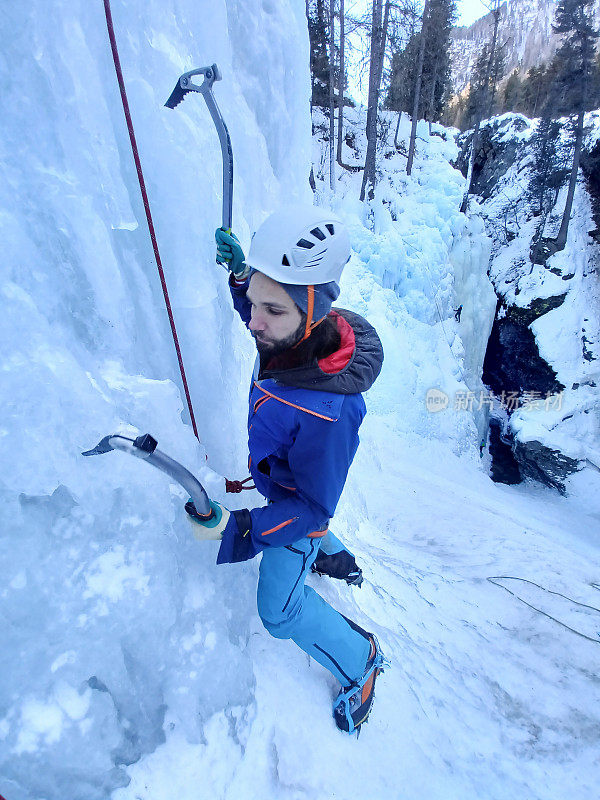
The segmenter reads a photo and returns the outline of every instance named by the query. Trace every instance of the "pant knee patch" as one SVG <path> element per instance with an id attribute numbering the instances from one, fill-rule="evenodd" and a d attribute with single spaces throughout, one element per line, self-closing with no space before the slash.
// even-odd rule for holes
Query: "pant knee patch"
<path id="1" fill-rule="evenodd" d="M 279 622 L 273 622 L 267 619 L 258 612 L 262 623 L 265 628 L 274 638 L 281 639 L 290 639 L 293 635 L 295 625 L 295 621 L 287 619 L 283 619 Z"/>

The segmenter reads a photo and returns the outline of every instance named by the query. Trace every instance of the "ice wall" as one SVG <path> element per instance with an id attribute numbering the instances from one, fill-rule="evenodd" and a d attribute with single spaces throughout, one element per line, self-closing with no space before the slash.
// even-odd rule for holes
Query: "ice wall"
<path id="1" fill-rule="evenodd" d="M 205 452 L 182 421 L 178 369 L 143 212 L 108 41 L 102 3 L 33 0 L 27 4 L 8 4 L 0 17 L 1 56 L 0 218 L 2 223 L 1 314 L 0 562 L 2 571 L 0 677 L 0 794 L 10 798 L 100 798 L 127 780 L 122 769 L 164 738 L 165 708 L 173 710 L 192 742 L 216 706 L 248 699 L 253 677 L 237 642 L 254 582 L 254 564 L 236 570 L 236 584 L 248 591 L 231 597 L 229 571 L 216 569 L 214 547 L 198 548 L 185 526 L 181 503 L 160 475 L 120 453 L 84 460 L 79 453 L 116 430 L 152 431 L 164 449 L 193 470 L 204 463 Z M 213 89 L 231 134 L 235 160 L 234 225 L 244 244 L 265 214 L 284 198 L 309 198 L 310 140 L 308 50 L 304 3 L 298 0 L 197 3 L 190 0 L 113 1 L 113 17 L 142 162 L 202 440 L 214 469 L 231 477 L 245 477 L 245 388 L 252 345 L 232 310 L 224 271 L 214 263 L 214 228 L 220 224 L 221 160 L 218 138 L 201 97 L 192 95 L 174 112 L 163 107 L 181 71 L 217 61 L 224 80 Z M 226 678 L 208 691 L 205 675 L 215 675 L 227 664 Z M 240 505 L 259 502 L 245 495 Z"/>

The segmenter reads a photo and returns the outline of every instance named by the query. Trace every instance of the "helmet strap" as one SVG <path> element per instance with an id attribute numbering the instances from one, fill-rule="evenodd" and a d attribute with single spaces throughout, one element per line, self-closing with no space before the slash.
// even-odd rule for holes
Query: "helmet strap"
<path id="1" fill-rule="evenodd" d="M 305 332 L 303 336 L 291 349 L 293 349 L 297 347 L 310 336 L 313 330 L 325 319 L 327 315 L 323 316 L 320 320 L 312 323 L 314 307 L 314 285 L 308 285 L 307 288 L 308 297 L 307 308 L 307 312 Z"/>

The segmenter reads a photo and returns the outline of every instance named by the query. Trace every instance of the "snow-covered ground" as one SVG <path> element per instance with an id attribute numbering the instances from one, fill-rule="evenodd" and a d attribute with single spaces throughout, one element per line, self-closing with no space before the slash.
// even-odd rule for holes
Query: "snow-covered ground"
<path id="1" fill-rule="evenodd" d="M 277 204 L 290 197 L 311 201 L 308 49 L 303 2 L 218 2 L 208 7 L 185 0 L 122 4 L 114 0 L 113 12 L 136 130 L 203 445 L 198 445 L 185 421 L 176 364 L 133 168 L 100 5 L 55 2 L 51 21 L 41 0 L 6 9 L 0 27 L 3 48 L 0 213 L 3 222 L 1 402 L 0 611 L 0 793 L 8 800 L 145 800 L 221 798 L 416 798 L 478 800 L 513 796 L 551 800 L 592 797 L 598 783 L 600 580 L 598 476 L 589 469 L 572 477 L 567 499 L 536 485 L 493 485 L 478 454 L 480 413 L 453 407 L 455 393 L 476 390 L 495 300 L 485 273 L 489 246 L 480 220 L 457 214 L 464 182 L 449 165 L 456 146 L 422 129 L 413 179 L 403 178 L 400 155 L 384 160 L 385 178 L 369 208 L 357 204 L 357 176 L 344 177 L 334 198 L 318 175 L 318 200 L 331 203 L 349 223 L 355 254 L 345 272 L 339 304 L 365 315 L 382 336 L 386 358 L 381 376 L 368 394 L 361 440 L 332 528 L 354 550 L 367 578 L 360 591 L 309 578 L 330 602 L 377 634 L 393 665 L 379 680 L 375 710 L 358 741 L 337 731 L 331 717 L 334 680 L 292 644 L 273 639 L 260 625 L 254 602 L 258 562 L 216 567 L 216 545 L 192 538 L 182 507 L 184 495 L 159 473 L 118 452 L 87 460 L 78 455 L 108 433 L 150 430 L 164 450 L 199 474 L 206 464 L 231 478 L 245 477 L 247 389 L 254 345 L 232 310 L 224 271 L 214 264 L 213 230 L 220 222 L 220 150 L 202 99 L 190 96 L 175 113 L 162 108 L 180 72 L 216 60 L 224 76 L 214 91 L 230 129 L 236 161 L 234 227 L 247 248 L 251 232 Z M 233 508 L 265 502 L 255 491 L 226 496 L 221 486 L 213 495 Z M 428 389 L 447 393 L 450 406 L 439 412 L 426 402 Z"/>

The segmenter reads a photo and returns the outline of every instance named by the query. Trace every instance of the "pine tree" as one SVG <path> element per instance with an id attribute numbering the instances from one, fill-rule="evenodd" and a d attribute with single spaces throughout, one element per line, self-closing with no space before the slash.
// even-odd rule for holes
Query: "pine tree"
<path id="1" fill-rule="evenodd" d="M 412 120 L 406 172 L 408 176 L 411 174 L 415 148 L 416 144 L 416 136 L 422 79 L 424 57 L 427 40 L 427 33 L 430 20 L 428 15 L 430 0 L 425 0 L 423 12 L 421 32 L 415 78 L 415 83 L 412 114 Z"/>
<path id="2" fill-rule="evenodd" d="M 487 106 L 484 111 L 484 116 L 488 119 L 495 114 L 499 113 L 501 100 L 497 99 L 497 92 L 498 84 L 505 72 L 506 58 L 506 42 L 501 44 L 497 44 L 493 55 L 488 84 L 488 101 Z"/>
<path id="3" fill-rule="evenodd" d="M 334 0 L 329 0 L 329 59 L 330 63 L 329 84 L 329 143 L 329 159 L 330 189 L 333 193 L 335 190 L 335 162 L 334 151 L 335 131 L 334 108 L 335 104 L 334 85 L 335 79 L 333 67 L 335 60 L 335 23 Z"/>
<path id="4" fill-rule="evenodd" d="M 485 44 L 480 51 L 476 60 L 471 77 L 468 95 L 467 95 L 465 119 L 464 123 L 467 128 L 475 127 L 476 121 L 478 116 L 483 117 L 483 109 L 487 104 L 487 100 L 489 89 L 489 81 L 488 64 L 491 71 L 490 50 L 489 45 Z"/>
<path id="5" fill-rule="evenodd" d="M 550 102 L 544 109 L 531 142 L 531 149 L 533 157 L 530 180 L 526 197 L 534 204 L 536 215 L 540 215 L 544 218 L 537 238 L 541 238 L 545 219 L 556 201 L 557 194 L 568 176 L 568 171 L 565 167 L 564 149 L 560 139 L 561 126 L 559 121 L 552 118 L 550 114 Z"/>
<path id="6" fill-rule="evenodd" d="M 415 66 L 417 62 L 421 39 L 420 31 L 410 37 L 403 50 L 395 50 L 392 55 L 390 72 L 385 104 L 388 109 L 400 112 L 411 113 L 414 104 Z"/>
<path id="7" fill-rule="evenodd" d="M 526 78 L 523 81 L 522 89 L 523 93 L 523 112 L 531 117 L 535 117 L 539 114 L 542 107 L 548 94 L 548 88 L 549 78 L 545 64 L 542 64 L 538 67 L 533 67 L 528 70 Z"/>
<path id="8" fill-rule="evenodd" d="M 306 2 L 310 48 L 310 63 L 312 87 L 311 102 L 313 106 L 328 107 L 329 103 L 330 61 L 328 46 L 329 42 L 329 25 L 324 0 L 315 0 L 315 2 Z"/>
<path id="9" fill-rule="evenodd" d="M 425 117 L 430 123 L 440 119 L 443 108 L 443 100 L 450 90 L 451 82 L 450 43 L 450 34 L 457 17 L 455 0 L 431 0 L 429 8 L 430 23 L 428 27 L 428 39 L 426 47 L 423 82 L 423 92 L 426 102 Z"/>
<path id="10" fill-rule="evenodd" d="M 338 120 L 337 149 L 336 158 L 339 165 L 343 166 L 342 153 L 343 129 L 343 111 L 344 103 L 345 77 L 345 17 L 344 0 L 340 0 L 339 14 L 340 28 L 340 60 L 338 80 Z"/>
<path id="11" fill-rule="evenodd" d="M 600 108 L 600 54 L 597 54 L 592 65 L 592 73 L 590 79 L 590 84 L 588 90 L 588 97 L 587 110 L 594 110 Z"/>
<path id="12" fill-rule="evenodd" d="M 428 16 L 422 73 L 422 83 L 417 117 L 433 121 L 440 120 L 443 108 L 442 101 L 450 85 L 450 31 L 456 17 L 455 0 L 429 0 Z M 402 50 L 395 50 L 392 55 L 386 104 L 387 108 L 401 112 L 412 113 L 414 106 L 414 95 L 416 79 L 415 72 L 421 44 L 421 30 L 411 36 Z"/>
<path id="13" fill-rule="evenodd" d="M 527 199 L 533 206 L 535 215 L 541 217 L 531 244 L 530 257 L 532 262 L 544 264 L 547 257 L 547 244 L 543 238 L 543 234 L 547 218 L 557 200 L 559 192 L 568 177 L 567 155 L 561 133 L 561 123 L 552 117 L 556 101 L 554 96 L 559 88 L 553 84 L 542 108 L 536 131 L 531 141 L 533 161 L 531 169 L 531 176 L 526 195 Z"/>
<path id="14" fill-rule="evenodd" d="M 518 69 L 514 69 L 504 86 L 502 102 L 502 111 L 523 111 L 524 107 L 524 91 L 523 84 Z"/>
<path id="15" fill-rule="evenodd" d="M 564 64 L 563 81 L 577 110 L 577 118 L 574 127 L 574 138 L 573 157 L 566 203 L 560 228 L 551 250 L 555 252 L 565 248 L 580 159 L 583 139 L 584 115 L 588 100 L 588 91 L 592 75 L 595 41 L 599 34 L 593 29 L 589 14 L 594 0 L 561 0 L 556 11 L 554 32 L 564 35 L 563 43 L 557 54 Z"/>
<path id="16" fill-rule="evenodd" d="M 466 127 L 475 127 L 478 119 L 489 118 L 494 111 L 497 83 L 504 70 L 505 57 L 501 48 L 494 46 L 492 52 L 493 38 L 491 43 L 484 44 L 475 62 L 468 95 Z"/>

